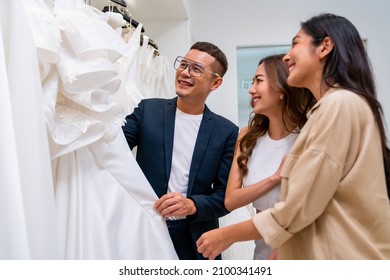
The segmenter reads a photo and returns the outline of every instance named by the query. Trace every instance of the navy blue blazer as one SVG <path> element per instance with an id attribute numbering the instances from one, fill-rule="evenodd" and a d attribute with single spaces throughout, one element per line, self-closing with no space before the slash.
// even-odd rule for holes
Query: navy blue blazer
<path id="1" fill-rule="evenodd" d="M 219 227 L 218 219 L 229 212 L 224 205 L 225 192 L 229 173 L 233 157 L 235 144 L 238 133 L 238 127 L 230 121 L 210 111 L 206 105 L 197 137 L 190 169 L 187 196 L 195 202 L 197 209 L 197 214 L 186 217 L 190 224 L 192 236 L 194 242 L 206 231 Z M 156 98 L 142 100 L 134 110 L 132 114 L 126 117 L 126 122 L 123 129 L 128 144 L 131 149 L 137 146 L 136 160 L 159 198 L 167 193 L 172 159 L 174 131 L 177 97 L 172 99 L 162 99 Z"/>

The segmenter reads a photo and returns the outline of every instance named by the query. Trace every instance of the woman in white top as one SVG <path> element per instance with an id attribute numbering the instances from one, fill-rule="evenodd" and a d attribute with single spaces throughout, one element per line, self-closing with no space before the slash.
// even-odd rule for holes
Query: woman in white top
<path id="1" fill-rule="evenodd" d="M 225 205 L 228 210 L 232 211 L 247 204 L 252 203 L 257 212 L 265 210 L 271 207 L 279 201 L 280 189 L 280 178 L 278 174 L 278 169 L 283 158 L 289 151 L 293 145 L 298 135 L 300 128 L 306 123 L 306 113 L 314 103 L 314 99 L 309 92 L 299 88 L 288 87 L 287 82 L 288 70 L 286 64 L 282 61 L 283 55 L 272 55 L 261 60 L 255 72 L 252 85 L 249 90 L 254 115 L 249 119 L 249 125 L 241 130 L 237 143 L 235 155 L 229 177 L 225 200 Z M 267 259 L 272 251 L 271 247 L 265 244 L 263 240 L 255 240 L 254 259 Z"/>

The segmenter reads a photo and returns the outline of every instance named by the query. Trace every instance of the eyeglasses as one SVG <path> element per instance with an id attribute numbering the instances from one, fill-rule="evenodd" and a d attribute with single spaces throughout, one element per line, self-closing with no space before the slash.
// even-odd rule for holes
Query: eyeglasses
<path id="1" fill-rule="evenodd" d="M 222 77 L 217 73 L 213 72 L 206 69 L 205 66 L 200 63 L 186 59 L 186 58 L 179 56 L 175 59 L 174 66 L 174 68 L 179 71 L 184 71 L 188 66 L 189 70 L 188 69 L 189 73 L 191 76 L 199 78 L 200 77 L 205 73 L 203 72 L 208 72 L 218 77 Z"/>

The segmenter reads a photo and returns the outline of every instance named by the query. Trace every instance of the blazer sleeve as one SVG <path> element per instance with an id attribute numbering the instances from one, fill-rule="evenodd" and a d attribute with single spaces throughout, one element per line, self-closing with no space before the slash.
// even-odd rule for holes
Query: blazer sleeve
<path id="1" fill-rule="evenodd" d="M 136 146 L 137 146 L 137 138 L 139 126 L 142 118 L 142 116 L 144 101 L 142 100 L 134 110 L 132 114 L 127 116 L 125 120 L 125 124 L 122 128 L 124 134 L 127 142 L 131 150 Z"/>

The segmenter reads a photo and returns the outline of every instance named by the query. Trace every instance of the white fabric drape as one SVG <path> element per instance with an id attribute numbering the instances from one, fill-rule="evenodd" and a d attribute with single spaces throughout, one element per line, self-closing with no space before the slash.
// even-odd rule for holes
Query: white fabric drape
<path id="1" fill-rule="evenodd" d="M 0 57 L 1 123 L 3 131 L 0 141 L 2 175 L 0 179 L 0 258 L 5 259 L 177 259 L 165 222 L 152 208 L 157 197 L 141 171 L 128 147 L 121 129 L 124 118 L 133 105 L 125 95 L 132 94 L 120 85 L 129 83 L 120 72 L 124 69 L 116 62 L 121 58 L 130 59 L 130 47 L 119 35 L 115 27 L 121 28 L 122 21 L 114 15 L 105 14 L 79 0 L 23 0 L 4 3 L 1 10 Z"/>
<path id="2" fill-rule="evenodd" d="M 51 173 L 51 169 L 43 111 L 42 89 L 39 80 L 39 72 L 36 49 L 28 25 L 27 19 L 23 11 L 20 1 L 3 1 L 0 11 L 0 126 L 2 130 L 0 140 L 0 259 L 59 259 L 53 187 Z"/>

